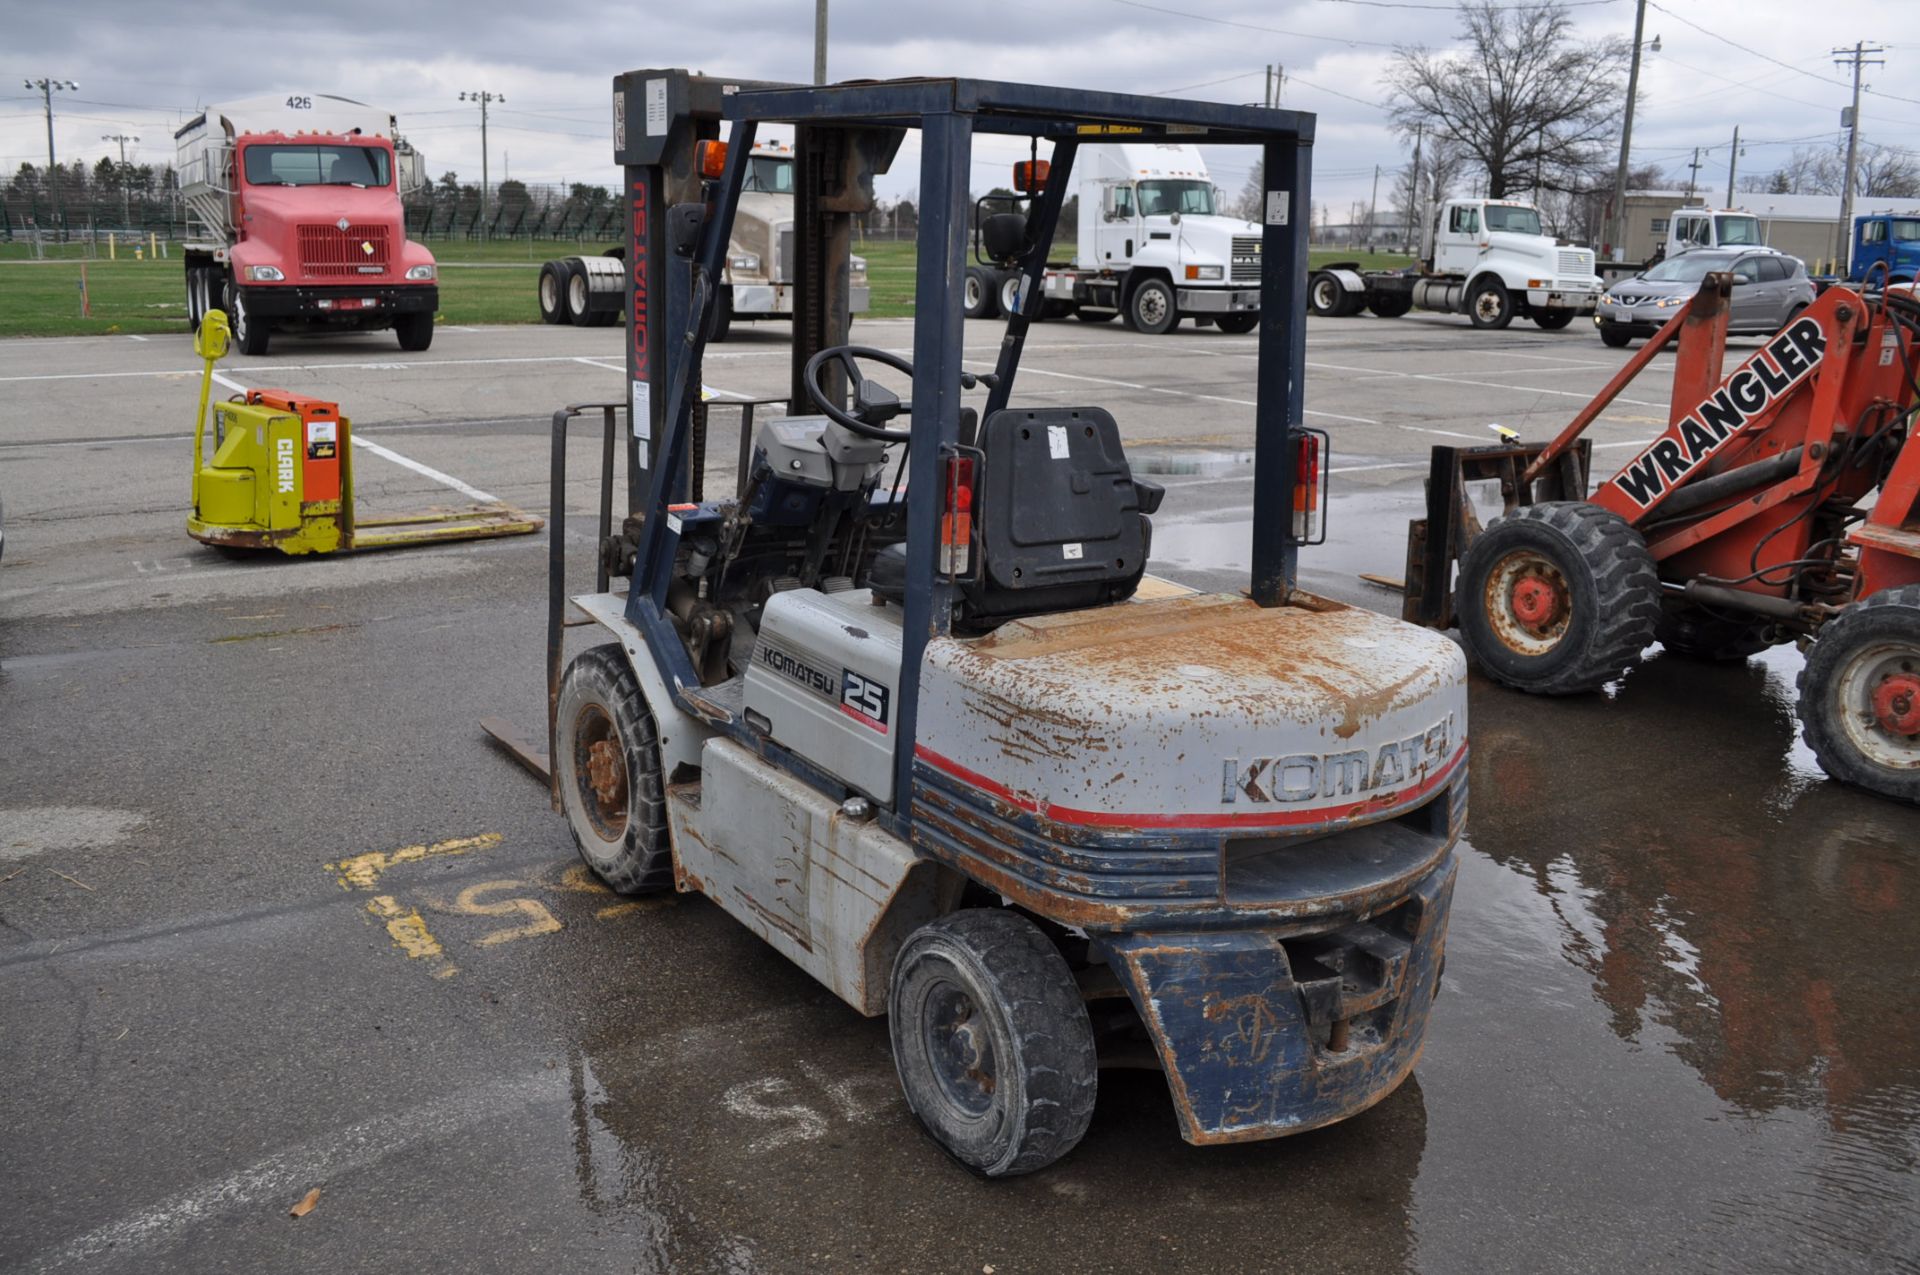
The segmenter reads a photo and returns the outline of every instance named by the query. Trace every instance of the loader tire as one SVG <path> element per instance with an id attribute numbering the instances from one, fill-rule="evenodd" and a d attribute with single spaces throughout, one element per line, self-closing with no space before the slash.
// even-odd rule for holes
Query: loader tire
<path id="1" fill-rule="evenodd" d="M 663 781 L 656 729 L 622 647 L 607 643 L 579 654 L 566 669 L 560 684 L 551 762 L 568 824 L 583 860 L 609 888 L 620 894 L 644 894 L 672 888 L 674 880 L 665 809 Z"/>
<path id="2" fill-rule="evenodd" d="M 1679 657 L 1706 662 L 1730 663 L 1743 661 L 1775 644 L 1770 638 L 1774 627 L 1765 621 L 1756 621 L 1749 617 L 1731 616 L 1686 603 L 1675 603 L 1664 610 L 1656 630 L 1656 638 L 1669 653 Z"/>
<path id="3" fill-rule="evenodd" d="M 1536 503 L 1495 520 L 1475 539 L 1461 561 L 1454 608 L 1465 644 L 1491 679 L 1507 686 L 1534 694 L 1565 695 L 1597 690 L 1632 668 L 1653 638 L 1661 614 L 1656 570 L 1642 535 L 1616 514 L 1584 501 Z"/>
<path id="4" fill-rule="evenodd" d="M 1053 1163 L 1079 1143 L 1091 1120 L 1098 1085 L 1095 1045 L 1087 1011 L 1071 970 L 1051 940 L 1027 917 L 1008 909 L 984 908 L 958 911 L 928 923 L 907 938 L 894 962 L 889 997 L 889 1027 L 897 1070 L 910 1109 L 943 1148 L 973 1171 L 989 1178 L 1028 1173 Z"/>
<path id="5" fill-rule="evenodd" d="M 1798 681 L 1798 711 L 1805 741 L 1828 776 L 1902 802 L 1920 805 L 1920 584 L 1879 591 L 1826 623 L 1818 632 Z"/>

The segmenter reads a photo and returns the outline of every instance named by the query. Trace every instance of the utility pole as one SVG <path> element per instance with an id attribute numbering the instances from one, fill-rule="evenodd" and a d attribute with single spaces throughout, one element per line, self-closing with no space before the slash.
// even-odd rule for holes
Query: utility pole
<path id="1" fill-rule="evenodd" d="M 56 236 L 60 234 L 61 213 L 59 199 L 59 177 L 55 154 L 53 115 L 51 101 L 52 93 L 56 90 L 78 90 L 79 86 L 75 81 L 49 78 L 42 78 L 38 80 L 26 79 L 23 85 L 29 89 L 39 89 L 42 94 L 46 120 L 48 151 L 48 179 L 53 223 Z"/>
<path id="2" fill-rule="evenodd" d="M 1632 125 L 1641 59 L 1646 0 L 1637 0 L 1632 51 L 1617 171 L 1614 204 L 1615 233 L 1612 244 L 1613 260 L 1623 260 L 1628 224 L 1625 203 L 1627 188 Z M 1658 52 L 1658 36 L 1655 36 L 1652 51 Z"/>
<path id="3" fill-rule="evenodd" d="M 1266 64 L 1264 68 L 1263 94 L 1262 105 L 1267 108 L 1273 108 L 1273 91 L 1272 87 L 1273 73 L 1273 64 Z"/>
<path id="4" fill-rule="evenodd" d="M 828 4 L 828 0 L 815 0 L 815 14 L 813 82 L 816 86 L 827 84 Z"/>
<path id="5" fill-rule="evenodd" d="M 1853 236 L 1852 223 L 1860 124 L 1860 104 L 1863 68 L 1868 65 L 1884 65 L 1884 58 L 1876 56 L 1885 52 L 1885 48 L 1857 42 L 1852 49 L 1837 48 L 1832 50 L 1835 65 L 1851 65 L 1853 76 L 1852 106 L 1845 116 L 1844 122 L 1850 132 L 1845 166 L 1839 227 L 1840 257 L 1843 271 L 1847 268 Z"/>
<path id="6" fill-rule="evenodd" d="M 1421 217 L 1422 197 L 1421 176 L 1422 147 L 1424 124 L 1416 124 L 1416 142 L 1413 153 L 1408 220 L 1404 237 L 1407 243 L 1418 242 L 1423 249 L 1419 256 L 1424 256 L 1424 230 Z"/>
<path id="7" fill-rule="evenodd" d="M 114 134 L 102 136 L 102 140 L 119 143 L 120 165 L 117 173 L 123 194 L 123 221 L 131 228 L 130 201 L 127 178 L 126 144 L 130 141 L 137 144 L 141 139 L 137 135 Z"/>
<path id="8" fill-rule="evenodd" d="M 1697 181 L 1697 172 L 1702 166 L 1699 156 L 1700 148 L 1696 146 L 1693 150 L 1693 157 L 1689 167 L 1690 171 L 1689 182 L 1686 199 L 1687 203 L 1691 204 L 1695 196 Z"/>
<path id="9" fill-rule="evenodd" d="M 1725 206 L 1729 208 L 1734 207 L 1737 166 L 1737 161 L 1740 154 L 1739 127 L 1735 126 L 1731 146 L 1729 163 L 1728 192 Z"/>
<path id="10" fill-rule="evenodd" d="M 462 92 L 459 96 L 460 101 L 473 101 L 479 104 L 481 117 L 483 176 L 480 193 L 480 218 L 481 236 L 483 240 L 488 236 L 490 228 L 487 217 L 489 204 L 489 167 L 487 134 L 489 105 L 495 102 L 504 103 L 504 95 L 485 91 L 475 92 Z"/>
<path id="11" fill-rule="evenodd" d="M 1372 242 L 1376 220 L 1377 197 L 1380 172 L 1380 167 L 1377 163 L 1374 167 L 1373 185 L 1368 207 L 1366 231 L 1369 249 L 1371 251 Z"/>

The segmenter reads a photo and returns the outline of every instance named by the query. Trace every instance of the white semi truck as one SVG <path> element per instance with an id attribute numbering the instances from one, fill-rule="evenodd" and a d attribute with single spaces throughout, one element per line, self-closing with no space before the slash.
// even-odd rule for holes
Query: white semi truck
<path id="1" fill-rule="evenodd" d="M 1121 318 L 1138 331 L 1163 334 L 1185 318 L 1233 333 L 1249 332 L 1259 321 L 1262 227 L 1217 212 L 1214 185 L 1200 151 L 1193 145 L 1158 143 L 1099 143 L 1080 147 L 1074 165 L 1072 193 L 1078 197 L 1077 241 L 1072 261 L 1049 265 L 1042 281 L 1047 317 L 1071 314 L 1091 323 Z M 1019 274 L 1005 262 L 980 264 L 969 268 L 965 296 L 969 317 L 989 317 L 1010 309 Z"/>
<path id="2" fill-rule="evenodd" d="M 794 151 L 790 142 L 757 142 L 751 150 L 729 246 L 728 259 L 716 301 L 712 340 L 725 341 L 733 321 L 792 320 L 794 292 Z M 544 263 L 539 281 L 538 301 L 544 322 L 596 326 L 617 322 L 625 301 L 624 250 L 616 248 L 605 256 L 565 258 Z M 870 308 L 870 290 L 864 257 L 851 256 L 850 312 L 858 314 Z"/>
<path id="3" fill-rule="evenodd" d="M 1516 317 L 1528 317 L 1544 330 L 1564 330 L 1576 316 L 1594 313 L 1601 286 L 1592 249 L 1567 244 L 1543 232 L 1538 209 L 1522 201 L 1486 199 L 1456 199 L 1443 202 L 1435 225 L 1431 251 L 1418 266 L 1400 271 L 1364 271 L 1355 263 L 1335 263 L 1316 269 L 1309 278 L 1309 304 L 1313 314 L 1334 317 L 1354 315 L 1365 309 L 1382 318 L 1400 317 L 1415 309 L 1467 315 L 1476 328 L 1505 329 Z"/>

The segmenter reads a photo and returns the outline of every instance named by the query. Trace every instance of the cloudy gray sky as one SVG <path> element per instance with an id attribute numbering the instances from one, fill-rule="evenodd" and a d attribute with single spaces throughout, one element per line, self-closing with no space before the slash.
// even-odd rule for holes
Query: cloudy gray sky
<path id="1" fill-rule="evenodd" d="M 812 0 L 710 0 L 616 4 L 584 0 L 428 0 L 300 6 L 221 0 L 111 0 L 74 4 L 6 0 L 0 58 L 0 172 L 45 160 L 46 138 L 39 94 L 21 87 L 23 78 L 61 77 L 82 87 L 55 95 L 56 143 L 61 161 L 118 152 L 102 134 L 139 134 L 133 156 L 156 164 L 172 157 L 172 130 L 201 104 L 266 93 L 337 93 L 393 109 L 436 175 L 451 169 L 470 179 L 481 169 L 477 110 L 456 100 L 461 89 L 504 93 L 489 129 L 494 177 L 611 182 L 608 96 L 611 75 L 640 66 L 684 66 L 739 78 L 807 80 L 812 72 Z M 1351 201 L 1368 199 L 1376 164 L 1388 175 L 1408 161 L 1378 105 L 1395 45 L 1451 45 L 1458 23 L 1446 0 L 1052 0 L 963 0 L 831 0 L 831 78 L 958 75 L 1237 101 L 1259 100 L 1265 63 L 1286 66 L 1284 105 L 1319 114 L 1315 195 L 1341 219 Z M 1920 137 L 1920 5 L 1903 0 L 1649 0 L 1646 31 L 1663 45 L 1646 63 L 1633 158 L 1682 172 L 1694 146 L 1706 147 L 1701 182 L 1725 184 L 1730 133 L 1739 124 L 1747 148 L 1741 171 L 1771 169 L 1797 146 L 1833 140 L 1849 91 L 1828 50 L 1863 38 L 1886 46 L 1886 65 L 1871 71 L 1863 114 L 1865 139 L 1901 145 Z M 1631 35 L 1635 0 L 1585 0 L 1569 8 L 1586 35 Z M 1216 182 L 1237 191 L 1249 158 L 1224 150 L 1212 156 Z M 1010 154 L 984 153 L 974 171 L 977 189 L 1001 180 Z M 915 167 L 904 154 L 888 184 L 889 194 L 911 191 Z"/>

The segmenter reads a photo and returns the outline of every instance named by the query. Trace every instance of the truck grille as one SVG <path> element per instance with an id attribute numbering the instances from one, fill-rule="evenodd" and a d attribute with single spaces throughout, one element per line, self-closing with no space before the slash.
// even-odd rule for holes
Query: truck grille
<path id="1" fill-rule="evenodd" d="M 1558 252 L 1558 273 L 1567 276 L 1590 276 L 1594 274 L 1594 260 L 1591 252 L 1584 250 L 1563 250 Z"/>
<path id="2" fill-rule="evenodd" d="M 794 229 L 790 223 L 779 227 L 777 231 L 777 258 L 773 268 L 777 272 L 772 276 L 775 283 L 792 283 L 796 276 L 795 241 Z"/>
<path id="3" fill-rule="evenodd" d="M 1230 280 L 1235 283 L 1257 282 L 1261 279 L 1262 241 L 1259 236 L 1235 236 L 1232 240 L 1231 249 L 1232 255 Z"/>
<path id="4" fill-rule="evenodd" d="M 331 224 L 302 224 L 298 228 L 301 269 L 304 276 L 311 278 L 354 278 L 387 273 L 390 261 L 390 239 L 388 226 L 351 224 L 343 231 Z"/>

